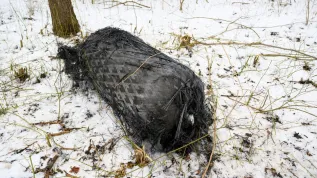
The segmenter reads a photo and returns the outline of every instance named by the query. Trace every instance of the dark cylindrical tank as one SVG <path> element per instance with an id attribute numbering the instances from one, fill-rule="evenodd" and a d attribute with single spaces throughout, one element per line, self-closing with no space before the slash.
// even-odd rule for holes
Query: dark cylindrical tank
<path id="1" fill-rule="evenodd" d="M 149 140 L 153 145 L 160 145 L 167 151 L 180 147 L 201 137 L 208 134 L 208 128 L 212 124 L 211 111 L 206 108 L 204 102 L 204 85 L 200 78 L 189 68 L 166 55 L 147 44 L 139 38 L 125 31 L 115 28 L 107 27 L 92 34 L 82 43 L 74 47 L 60 46 L 58 56 L 64 59 L 66 72 L 70 74 L 75 81 L 86 80 L 90 81 L 104 100 L 111 106 L 122 123 L 127 134 L 132 137 L 137 144 L 141 144 L 142 140 Z M 208 135 L 204 143 L 211 145 L 211 140 Z"/>

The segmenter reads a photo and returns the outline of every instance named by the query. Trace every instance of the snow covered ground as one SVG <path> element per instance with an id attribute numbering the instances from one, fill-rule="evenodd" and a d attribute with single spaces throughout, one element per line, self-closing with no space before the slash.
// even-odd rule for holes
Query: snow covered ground
<path id="1" fill-rule="evenodd" d="M 27 0 L 0 0 L 0 166 L 0 177 L 44 177 L 44 172 L 35 172 L 46 167 L 48 162 L 58 155 L 57 159 L 53 166 L 54 177 L 72 176 L 83 177 L 119 177 L 125 175 L 129 177 L 199 177 L 205 169 L 204 161 L 193 154 L 183 159 L 176 154 L 156 153 L 148 153 L 153 161 L 145 167 L 133 166 L 135 152 L 109 107 L 99 97 L 94 91 L 72 91 L 70 78 L 63 72 L 63 62 L 55 58 L 57 51 L 57 42 L 70 45 L 82 40 L 86 36 L 99 29 L 108 26 L 119 27 L 132 33 L 194 70 L 206 84 L 206 95 L 210 95 L 211 87 L 217 100 L 215 128 L 210 128 L 215 141 L 214 161 L 207 177 L 239 178 L 284 177 L 303 178 L 317 177 L 317 10 L 317 0 L 310 0 L 308 24 L 306 24 L 308 0 L 184 0 L 180 11 L 180 0 L 119 1 L 127 3 L 121 4 L 117 1 L 95 0 L 73 0 L 74 9 L 82 31 L 78 36 L 68 39 L 58 38 L 52 34 L 52 25 L 47 1 Z M 15 76 L 26 72 L 30 76 L 23 82 Z M 45 124 L 42 122 L 55 121 L 59 118 L 62 122 Z M 182 41 L 186 36 L 190 41 Z"/>

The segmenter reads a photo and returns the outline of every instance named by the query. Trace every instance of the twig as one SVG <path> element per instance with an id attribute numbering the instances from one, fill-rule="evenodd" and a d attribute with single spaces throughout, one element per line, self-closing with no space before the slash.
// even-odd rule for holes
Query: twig
<path id="1" fill-rule="evenodd" d="M 47 125 L 60 124 L 58 125 L 64 126 L 64 124 L 60 123 L 63 121 L 59 120 L 55 120 L 53 121 L 43 122 L 33 123 L 33 125 L 38 125 L 42 126 Z"/>
<path id="2" fill-rule="evenodd" d="M 58 136 L 70 133 L 72 131 L 69 130 L 65 130 L 67 131 L 64 131 L 56 133 L 48 133 L 49 136 L 52 137 Z"/>
<path id="3" fill-rule="evenodd" d="M 18 154 L 24 151 L 31 146 L 37 142 L 37 141 L 34 142 L 26 146 L 25 148 L 21 149 L 19 149 L 12 152 L 15 152 L 17 154 Z"/>
<path id="4" fill-rule="evenodd" d="M 208 45 L 206 46 L 219 45 L 236 45 L 253 46 L 264 46 L 272 48 L 279 49 L 283 50 L 290 51 L 301 54 L 307 57 L 314 58 L 312 59 L 317 60 L 317 57 L 307 54 L 298 50 L 296 50 L 288 48 L 281 47 L 272 45 L 259 42 L 246 43 L 240 42 L 233 42 L 235 41 L 227 42 L 222 42 L 216 43 L 218 42 L 212 43 L 207 43 L 196 40 L 195 40 L 194 44 Z"/>
<path id="5" fill-rule="evenodd" d="M 299 177 L 294 174 L 290 169 L 286 169 L 296 177 L 299 178 Z"/>
<path id="6" fill-rule="evenodd" d="M 184 10 L 183 9 L 183 4 L 185 0 L 180 0 L 180 11 Z"/>
<path id="7" fill-rule="evenodd" d="M 24 151 L 31 146 L 37 142 L 37 141 L 34 142 L 28 145 L 24 148 L 20 149 L 18 149 L 11 151 L 6 154 L 5 155 L 8 155 L 12 153 L 18 154 Z M 3 156 L 4 156 L 4 155 L 0 155 Z"/>
<path id="8" fill-rule="evenodd" d="M 217 21 L 223 21 L 227 22 L 231 24 L 234 24 L 239 25 L 247 29 L 249 29 L 254 32 L 257 36 L 259 39 L 260 37 L 256 31 L 251 27 L 238 23 L 237 23 L 234 21 L 227 20 L 223 19 L 216 18 L 200 17 L 194 17 L 189 19 L 207 19 Z M 236 21 L 240 19 L 239 17 Z"/>
<path id="9" fill-rule="evenodd" d="M 232 94 L 228 95 L 219 95 L 223 97 L 229 97 L 227 98 L 232 97 L 238 97 L 238 98 L 242 97 L 246 97 L 255 96 L 253 95 L 243 95 L 245 96 L 239 95 L 235 95 Z"/>
<path id="10" fill-rule="evenodd" d="M 129 6 L 127 4 L 131 3 L 134 4 L 139 5 L 137 6 L 148 8 L 152 8 L 150 7 L 137 2 L 132 1 L 118 2 L 117 0 L 117 4 L 116 4 L 112 6 L 107 8 L 108 9 L 121 5 Z"/>
<path id="11" fill-rule="evenodd" d="M 41 169 L 37 168 L 34 173 L 35 174 L 40 172 L 44 172 L 44 178 L 49 178 L 52 172 L 51 171 L 52 168 L 55 163 L 59 157 L 59 155 L 55 155 L 53 158 L 48 160 L 47 165 L 45 168 Z"/>
<path id="12" fill-rule="evenodd" d="M 299 161 L 294 155 L 291 155 L 300 166 L 302 166 L 302 168 L 304 168 L 307 172 L 308 173 L 309 173 L 311 177 L 315 177 L 316 178 L 304 165 L 300 162 Z"/>
<path id="13" fill-rule="evenodd" d="M 33 178 L 35 178 L 35 171 L 32 159 L 32 155 L 29 156 L 32 172 L 33 174 Z"/>
<path id="14" fill-rule="evenodd" d="M 153 57 L 157 56 L 158 55 L 162 53 L 160 52 L 155 54 L 151 56 L 150 56 L 146 59 L 144 61 L 134 72 L 128 75 L 123 77 L 119 83 L 115 86 L 115 88 L 125 81 L 137 72 L 147 61 Z"/>
<path id="15" fill-rule="evenodd" d="M 50 138 L 53 142 L 55 144 L 62 150 L 71 150 L 75 151 L 81 147 L 74 148 L 70 148 L 64 147 L 57 143 L 54 139 L 54 137 L 49 137 L 49 140 Z"/>
<path id="16" fill-rule="evenodd" d="M 299 84 L 310 84 L 317 88 L 317 83 L 314 82 L 309 79 L 304 80 L 300 79 L 302 80 L 298 81 Z"/>
<path id="17" fill-rule="evenodd" d="M 312 0 L 307 0 L 307 5 L 306 9 L 307 7 L 306 12 L 306 25 L 308 25 L 310 16 L 310 1 Z"/>
<path id="18" fill-rule="evenodd" d="M 213 123 L 214 121 L 213 128 L 213 145 L 212 152 L 211 152 L 209 160 L 207 165 L 202 176 L 202 178 L 204 178 L 206 175 L 211 163 L 214 153 L 216 145 L 217 140 L 217 136 L 216 134 L 217 130 L 216 123 L 217 119 L 216 121 L 216 116 L 217 100 L 215 103 L 215 112 L 213 114 L 213 121 L 214 119 Z"/>
<path id="19" fill-rule="evenodd" d="M 49 160 L 45 169 L 45 174 L 44 178 L 49 178 L 51 170 L 53 166 L 57 160 L 59 156 L 57 155 L 56 155 L 51 159 Z"/>
<path id="20" fill-rule="evenodd" d="M 308 60 L 304 57 L 301 57 L 293 55 L 285 54 L 259 54 L 259 56 L 272 57 L 284 57 L 293 58 L 299 60 L 299 59 L 306 60 Z"/>
<path id="21" fill-rule="evenodd" d="M 251 3 L 239 2 L 232 2 L 232 4 L 241 4 L 244 5 L 249 4 Z"/>
<path id="22" fill-rule="evenodd" d="M 317 170 L 317 167 L 309 160 L 308 160 L 313 167 Z"/>

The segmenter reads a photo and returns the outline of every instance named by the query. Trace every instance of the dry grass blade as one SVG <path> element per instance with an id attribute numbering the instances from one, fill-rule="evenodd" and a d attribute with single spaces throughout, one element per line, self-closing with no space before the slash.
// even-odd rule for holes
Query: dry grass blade
<path id="1" fill-rule="evenodd" d="M 263 43 L 261 42 L 257 42 L 247 43 L 231 41 L 229 42 L 220 42 L 208 43 L 195 40 L 195 43 L 198 44 L 209 46 L 218 45 L 235 45 L 252 46 L 262 46 L 267 47 L 289 51 L 297 53 L 310 58 L 314 60 L 317 60 L 317 57 L 303 52 L 301 51 L 289 48 L 286 48 L 272 45 Z"/>
<path id="2" fill-rule="evenodd" d="M 189 19 L 207 19 L 217 21 L 224 21 L 229 23 L 229 25 L 231 24 L 235 24 L 243 27 L 247 29 L 249 29 L 255 33 L 258 38 L 260 38 L 260 37 L 256 31 L 251 27 L 238 23 L 235 22 L 240 19 L 239 17 L 237 20 L 233 21 L 231 21 L 223 19 L 216 18 L 200 17 L 194 17 Z"/>
<path id="3" fill-rule="evenodd" d="M 22 67 L 17 70 L 15 72 L 14 70 L 14 74 L 15 78 L 19 79 L 19 81 L 23 83 L 24 82 L 25 82 L 28 77 L 29 79 L 29 76 L 27 68 L 24 68 Z"/>
<path id="4" fill-rule="evenodd" d="M 141 148 L 135 145 L 137 147 L 134 150 L 135 155 L 134 155 L 136 162 L 135 160 L 135 164 L 139 166 L 139 167 L 143 167 L 147 165 L 151 162 L 152 162 L 152 160 L 146 153 L 143 146 L 143 148 Z"/>
<path id="5" fill-rule="evenodd" d="M 147 61 L 153 57 L 157 56 L 158 55 L 162 53 L 157 53 L 153 55 L 148 57 L 148 58 L 144 60 L 144 61 L 135 71 L 130 74 L 129 74 L 121 79 L 121 80 L 115 87 L 119 86 L 119 85 L 135 74 Z"/>
<path id="6" fill-rule="evenodd" d="M 183 9 L 183 4 L 185 0 L 180 0 L 180 11 L 184 10 Z"/>
<path id="7" fill-rule="evenodd" d="M 70 133 L 70 130 L 66 131 L 64 131 L 56 133 L 49 133 L 49 136 L 52 137 L 58 136 Z"/>
<path id="8" fill-rule="evenodd" d="M 128 6 L 138 7 L 143 8 L 141 7 L 148 8 L 152 8 L 150 7 L 137 2 L 131 1 L 119 2 L 121 1 L 114 1 L 116 4 L 107 8 L 108 9 L 121 5 Z"/>
<path id="9" fill-rule="evenodd" d="M 193 44 L 191 42 L 191 37 L 188 35 L 183 35 L 185 36 L 181 36 L 179 41 L 180 41 L 179 49 L 180 48 L 192 48 L 193 46 Z"/>
<path id="10" fill-rule="evenodd" d="M 62 122 L 61 120 L 52 120 L 54 121 L 42 122 L 33 123 L 33 125 L 41 125 L 39 126 L 49 125 L 58 124 L 62 126 L 60 127 L 64 127 L 65 126 Z"/>
<path id="11" fill-rule="evenodd" d="M 213 117 L 213 146 L 208 163 L 203 173 L 202 178 L 204 178 L 206 175 L 209 169 L 212 165 L 212 160 L 215 150 L 217 142 L 217 119 L 216 115 L 217 107 L 217 99 L 215 102 L 215 107 Z"/>
<path id="12" fill-rule="evenodd" d="M 127 168 L 125 164 L 121 163 L 120 168 L 119 169 L 115 171 L 115 178 L 120 178 L 126 176 L 126 168 Z"/>

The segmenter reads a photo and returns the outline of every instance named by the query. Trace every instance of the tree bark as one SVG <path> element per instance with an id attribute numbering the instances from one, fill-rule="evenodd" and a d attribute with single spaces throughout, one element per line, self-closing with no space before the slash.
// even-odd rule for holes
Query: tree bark
<path id="1" fill-rule="evenodd" d="M 74 35 L 80 31 L 80 27 L 79 25 L 72 6 L 71 0 L 48 0 L 50 9 L 53 27 L 53 31 L 55 35 L 62 37 L 68 37 L 72 35 Z"/>

